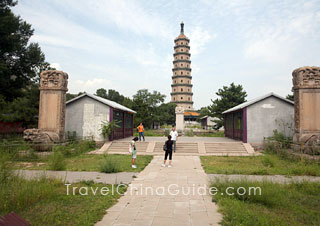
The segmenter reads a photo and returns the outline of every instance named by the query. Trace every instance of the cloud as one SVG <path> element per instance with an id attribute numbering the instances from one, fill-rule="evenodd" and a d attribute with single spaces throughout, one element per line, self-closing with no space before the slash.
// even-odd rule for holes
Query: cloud
<path id="1" fill-rule="evenodd" d="M 61 67 L 62 66 L 58 63 L 52 63 L 51 62 L 50 67 L 57 69 L 55 70 L 62 70 Z"/>
<path id="2" fill-rule="evenodd" d="M 86 92 L 93 94 L 97 91 L 96 90 L 103 87 L 103 88 L 108 89 L 112 87 L 112 83 L 111 80 L 104 79 L 98 78 L 94 78 L 90 80 L 74 80 L 73 82 L 71 78 L 69 81 L 69 92 L 72 93 L 76 93 L 85 91 Z"/>
<path id="3" fill-rule="evenodd" d="M 200 27 L 196 27 L 191 31 L 190 36 L 190 47 L 191 45 L 190 51 L 193 56 L 194 56 L 200 53 L 211 40 L 217 36 L 216 34 L 210 35 L 209 31 L 208 30 L 204 30 Z"/>

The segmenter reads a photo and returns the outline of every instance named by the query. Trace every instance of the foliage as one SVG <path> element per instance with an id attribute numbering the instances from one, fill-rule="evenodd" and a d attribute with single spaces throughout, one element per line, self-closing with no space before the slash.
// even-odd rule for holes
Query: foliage
<path id="1" fill-rule="evenodd" d="M 132 109 L 133 105 L 133 101 L 129 98 L 122 95 L 117 91 L 112 89 L 107 90 L 103 88 L 99 88 L 101 89 L 96 90 L 96 95 L 103 98 L 113 101 L 129 108 Z"/>
<path id="2" fill-rule="evenodd" d="M 161 113 L 163 113 L 158 110 L 158 108 L 164 101 L 165 95 L 162 94 L 154 90 L 152 94 L 146 89 L 141 89 L 143 90 L 138 90 L 136 94 L 133 97 L 133 101 L 134 105 L 133 108 L 137 113 L 135 116 L 134 120 L 134 124 L 137 125 L 141 122 L 143 122 L 144 126 L 147 128 L 151 128 L 154 121 L 155 122 L 160 122 L 161 118 Z"/>
<path id="3" fill-rule="evenodd" d="M 0 85 L 0 120 L 8 122 L 19 121 L 24 122 L 25 126 L 33 126 L 37 124 L 37 120 L 34 116 L 38 114 L 38 102 L 39 94 L 37 89 L 40 72 L 44 70 L 51 69 L 49 65 L 45 60 L 45 57 L 37 43 L 33 43 L 29 41 L 34 32 L 30 25 L 18 16 L 14 15 L 11 10 L 17 3 L 16 1 L 8 0 L 1 0 L 0 7 Z"/>
<path id="4" fill-rule="evenodd" d="M 83 92 L 80 92 L 77 94 L 66 93 L 66 101 L 68 101 L 83 94 Z"/>
<path id="5" fill-rule="evenodd" d="M 63 154 L 61 152 L 57 151 L 52 154 L 51 154 L 49 158 L 48 165 L 50 170 L 55 170 L 59 171 L 61 170 L 65 170 L 66 166 L 65 158 Z"/>
<path id="6" fill-rule="evenodd" d="M 0 215 L 3 216 L 13 211 L 18 214 L 23 218 L 32 223 L 33 226 L 40 226 L 44 225 L 57 226 L 63 225 L 76 226 L 86 226 L 93 225 L 105 215 L 105 210 L 115 204 L 120 196 L 117 192 L 111 193 L 110 191 L 108 195 L 101 195 L 100 191 L 103 187 L 107 187 L 111 191 L 112 185 L 99 184 L 73 183 L 69 188 L 69 195 L 67 195 L 67 187 L 63 181 L 43 177 L 35 179 L 27 180 L 13 175 L 6 183 L 0 183 Z M 98 191 L 95 195 L 88 191 L 88 195 L 79 195 L 79 187 L 88 187 L 90 192 L 90 186 L 94 190 L 98 189 Z M 120 192 L 123 193 L 127 189 L 124 187 L 120 187 Z M 73 196 L 73 190 L 75 187 L 76 191 Z"/>
<path id="7" fill-rule="evenodd" d="M 95 149 L 95 141 L 93 140 L 82 140 L 78 141 L 72 142 L 66 145 L 58 145 L 53 147 L 53 151 L 62 153 L 65 157 L 68 157 L 77 156 L 81 154 L 86 153 Z"/>
<path id="8" fill-rule="evenodd" d="M 110 158 L 109 159 L 108 155 L 105 155 L 103 160 L 100 164 L 100 172 L 107 173 L 115 173 L 120 172 L 119 166 L 117 162 L 116 162 Z"/>
<path id="9" fill-rule="evenodd" d="M 198 114 L 200 114 L 197 120 L 198 121 L 200 121 L 201 118 L 205 116 L 210 115 L 210 112 L 208 107 L 203 107 L 200 109 L 200 113 Z"/>
<path id="10" fill-rule="evenodd" d="M 176 104 L 172 103 L 168 102 L 170 103 L 162 103 L 156 110 L 156 111 L 159 116 L 159 121 L 161 124 L 165 124 L 170 125 L 170 129 L 174 123 L 175 125 L 175 120 L 176 120 L 175 116 L 175 112 Z"/>
<path id="11" fill-rule="evenodd" d="M 294 101 L 294 94 L 288 94 L 286 97 L 286 99 L 293 101 Z"/>
<path id="12" fill-rule="evenodd" d="M 227 86 L 223 86 L 223 88 L 218 90 L 219 91 L 215 94 L 219 97 L 215 100 L 211 100 L 213 104 L 209 106 L 208 109 L 210 113 L 210 116 L 215 117 L 219 118 L 218 119 L 213 121 L 217 124 L 213 128 L 217 130 L 223 126 L 223 116 L 222 112 L 223 112 L 246 101 L 245 99 L 247 95 L 246 91 L 243 89 L 242 85 L 236 85 L 232 82 L 229 87 Z"/>
<path id="13" fill-rule="evenodd" d="M 193 130 L 192 129 L 190 130 L 186 130 L 185 132 L 185 136 L 192 137 L 195 135 Z"/>
<path id="14" fill-rule="evenodd" d="M 109 138 L 111 134 L 115 129 L 121 127 L 118 125 L 119 123 L 120 122 L 115 120 L 111 122 L 103 121 L 101 125 L 101 134 L 104 138 L 106 141 L 106 138 Z"/>
<path id="15" fill-rule="evenodd" d="M 219 192 L 212 198 L 218 205 L 223 217 L 222 225 L 275 225 L 279 225 L 283 226 L 288 225 L 320 225 L 320 219 L 319 211 L 320 207 L 320 195 L 319 191 L 320 187 L 320 183 L 304 182 L 298 183 L 280 184 L 269 182 L 253 182 L 244 180 L 242 181 L 216 181 L 212 186 L 216 188 Z M 225 192 L 228 187 L 233 188 L 231 192 L 234 192 L 234 195 L 226 195 Z M 261 196 L 257 190 L 256 195 L 253 195 L 253 188 L 261 188 Z M 247 191 L 243 196 L 237 193 L 237 188 L 240 192 Z"/>

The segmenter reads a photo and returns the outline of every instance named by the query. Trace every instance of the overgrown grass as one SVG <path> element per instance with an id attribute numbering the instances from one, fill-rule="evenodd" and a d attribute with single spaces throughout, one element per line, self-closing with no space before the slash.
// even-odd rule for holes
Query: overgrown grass
<path id="1" fill-rule="evenodd" d="M 263 175 L 299 175 L 320 176 L 320 162 L 310 161 L 304 160 L 302 161 L 283 158 L 275 154 L 267 153 L 263 156 L 236 157 L 201 156 L 202 165 L 206 173 L 221 174 L 230 174 Z"/>
<path id="2" fill-rule="evenodd" d="M 73 226 L 83 225 L 87 226 L 92 225 L 103 217 L 106 209 L 115 204 L 120 196 L 115 191 L 115 195 L 109 194 L 103 197 L 99 192 L 95 195 L 89 192 L 88 196 L 81 196 L 78 191 L 73 196 L 72 191 L 73 187 L 77 187 L 88 186 L 87 183 L 80 183 L 72 184 L 69 189 L 71 195 L 67 195 L 67 189 L 65 184 L 61 181 L 43 178 L 39 180 L 32 180 L 28 181 L 17 177 L 13 177 L 5 183 L 0 183 L 0 215 L 4 215 L 12 211 L 15 212 L 28 221 L 34 226 L 40 225 L 38 226 L 49 225 L 53 226 L 68 225 Z M 111 190 L 111 185 L 95 184 L 89 184 L 93 189 L 107 187 Z"/>
<path id="3" fill-rule="evenodd" d="M 72 171 L 101 171 L 101 166 L 105 161 L 109 161 L 117 164 L 118 172 L 139 172 L 143 170 L 150 162 L 154 156 L 143 155 L 139 156 L 138 154 L 136 161 L 137 168 L 133 169 L 131 166 L 131 155 L 120 155 L 115 154 L 109 155 L 94 155 L 82 154 L 82 155 L 71 157 L 65 159 L 65 170 Z M 32 162 L 31 165 L 27 165 L 19 163 L 15 163 L 15 168 L 19 169 L 42 170 L 48 170 L 50 169 L 49 165 L 47 161 L 43 161 L 41 162 Z M 41 165 L 38 163 L 42 163 Z"/>
<path id="4" fill-rule="evenodd" d="M 218 131 L 214 133 L 209 132 L 207 133 L 196 133 L 196 136 L 201 137 L 225 137 L 224 131 Z"/>
<path id="5" fill-rule="evenodd" d="M 219 182 L 219 181 L 211 185 L 218 189 L 219 191 L 216 196 L 213 196 L 213 200 L 217 202 L 219 206 L 219 210 L 223 215 L 223 220 L 222 225 L 231 225 L 255 226 L 276 225 L 282 226 L 291 225 L 320 225 L 320 183 L 313 183 L 309 182 L 285 184 L 276 184 L 269 182 L 250 182 L 246 181 L 230 182 Z M 261 195 L 248 195 L 249 187 L 261 187 Z M 244 187 L 248 193 L 244 195 L 238 195 L 236 192 L 239 187 Z M 232 191 L 236 194 L 232 196 L 225 195 L 225 192 L 227 187 L 234 187 Z"/>
<path id="6" fill-rule="evenodd" d="M 57 171 L 63 170 L 67 167 L 66 166 L 65 158 L 61 152 L 55 152 L 51 155 L 50 155 L 48 163 L 48 168 L 51 170 L 59 170 Z"/>

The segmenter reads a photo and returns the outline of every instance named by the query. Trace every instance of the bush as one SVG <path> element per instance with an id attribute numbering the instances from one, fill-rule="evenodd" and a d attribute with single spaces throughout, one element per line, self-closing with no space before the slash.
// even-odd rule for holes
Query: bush
<path id="1" fill-rule="evenodd" d="M 105 155 L 104 158 L 100 164 L 100 172 L 107 173 L 116 173 L 122 171 L 119 168 L 118 164 L 114 161 L 112 161 L 109 157 L 108 159 L 108 155 Z"/>
<path id="2" fill-rule="evenodd" d="M 64 170 L 66 168 L 66 164 L 64 156 L 61 152 L 57 151 L 56 150 L 49 158 L 48 165 L 50 170 L 59 170 L 57 171 Z"/>
<path id="3" fill-rule="evenodd" d="M 268 156 L 264 156 L 261 161 L 264 166 L 272 168 L 270 167 L 274 167 L 274 161 Z"/>
<path id="4" fill-rule="evenodd" d="M 193 130 L 188 130 L 185 132 L 185 136 L 193 137 L 194 135 L 194 134 Z"/>
<path id="5" fill-rule="evenodd" d="M 55 146 L 53 149 L 54 152 L 60 152 L 66 157 L 76 156 L 90 151 L 94 149 L 96 144 L 94 140 L 80 140 L 82 141 L 78 141 L 65 145 L 63 145 Z"/>

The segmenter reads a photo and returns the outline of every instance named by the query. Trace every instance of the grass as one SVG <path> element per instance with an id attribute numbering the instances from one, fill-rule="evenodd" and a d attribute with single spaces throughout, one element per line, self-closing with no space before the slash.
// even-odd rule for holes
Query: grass
<path id="1" fill-rule="evenodd" d="M 63 225 L 76 226 L 81 225 L 86 226 L 93 225 L 102 218 L 105 213 L 105 210 L 115 204 L 120 195 L 115 192 L 115 194 L 109 194 L 105 196 L 100 193 L 94 195 L 90 193 L 86 196 L 82 196 L 77 192 L 73 196 L 72 192 L 73 187 L 88 187 L 88 184 L 83 182 L 70 185 L 70 195 L 67 195 L 66 185 L 61 181 L 43 178 L 39 180 L 32 180 L 28 181 L 18 177 L 14 177 L 3 183 L 0 184 L 0 215 L 4 215 L 12 211 L 15 212 L 28 221 L 34 226 L 50 225 L 53 226 Z M 92 187 L 93 189 L 105 187 L 111 188 L 112 185 L 94 184 L 91 183 L 89 188 Z"/>
<path id="2" fill-rule="evenodd" d="M 206 173 L 219 174 L 234 174 L 257 175 L 299 175 L 320 176 L 320 163 L 313 161 L 304 161 L 281 158 L 279 155 L 266 153 L 264 156 L 235 157 L 228 157 L 206 156 L 201 156 L 202 165 Z"/>
<path id="3" fill-rule="evenodd" d="M 285 184 L 274 184 L 270 182 L 256 182 L 240 181 L 236 182 L 218 182 L 212 185 L 220 191 L 213 197 L 213 200 L 219 204 L 219 210 L 223 215 L 222 225 L 231 226 L 236 225 L 249 226 L 253 225 L 258 226 L 276 225 L 280 226 L 293 225 L 320 225 L 320 183 L 313 183 L 309 182 Z M 244 195 L 237 195 L 236 190 L 240 187 L 244 187 L 248 191 L 249 187 L 261 187 L 261 195 L 249 195 L 248 193 Z M 225 191 L 227 187 L 233 187 L 235 196 L 221 195 L 220 190 L 221 191 Z"/>
<path id="4" fill-rule="evenodd" d="M 149 164 L 153 157 L 146 155 L 141 156 L 137 156 L 136 162 L 137 168 L 135 169 L 131 168 L 131 155 L 120 155 L 115 154 L 111 155 L 94 155 L 82 154 L 82 155 L 71 157 L 65 159 L 65 170 L 72 171 L 99 171 L 101 170 L 100 166 L 106 161 L 110 161 L 116 163 L 117 165 L 118 172 L 140 172 Z M 47 161 L 42 162 L 31 162 L 31 164 L 27 166 L 23 164 L 15 162 L 14 167 L 19 169 L 42 170 L 49 170 L 50 167 Z"/>
<path id="5" fill-rule="evenodd" d="M 148 130 L 144 131 L 144 136 L 149 136 L 162 137 L 166 135 L 165 131 L 161 132 L 157 131 L 159 130 L 155 131 L 151 130 Z M 136 131 L 134 131 L 134 135 L 132 136 L 136 136 L 139 137 L 139 133 Z"/>

